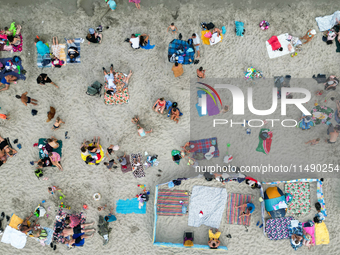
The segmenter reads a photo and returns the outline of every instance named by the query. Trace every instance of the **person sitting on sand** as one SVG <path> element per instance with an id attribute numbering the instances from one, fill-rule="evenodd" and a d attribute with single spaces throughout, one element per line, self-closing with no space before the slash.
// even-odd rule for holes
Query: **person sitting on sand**
<path id="1" fill-rule="evenodd" d="M 150 36 L 146 34 L 142 34 L 139 36 L 140 38 L 139 42 L 140 46 L 144 46 L 143 47 L 147 45 L 148 43 L 149 37 Z"/>
<path id="2" fill-rule="evenodd" d="M 131 70 L 130 71 L 129 73 L 126 77 L 124 74 L 120 72 L 116 72 L 114 76 L 115 80 L 115 82 L 119 84 L 121 81 L 124 85 L 124 88 L 128 86 L 129 80 L 131 78 L 132 74 L 133 74 Z"/>
<path id="3" fill-rule="evenodd" d="M 325 90 L 328 90 L 333 88 L 334 89 L 335 89 L 339 82 L 339 80 L 336 76 L 332 75 L 331 75 L 324 84 L 325 88 Z"/>
<path id="4" fill-rule="evenodd" d="M 114 159 L 110 159 L 109 162 L 104 162 L 104 164 L 110 171 L 112 168 L 116 168 L 118 167 L 114 165 L 118 165 L 117 164 Z"/>
<path id="5" fill-rule="evenodd" d="M 74 62 L 79 55 L 80 55 L 78 51 L 78 49 L 74 42 L 74 39 L 67 40 L 68 54 L 69 58 L 70 56 L 70 61 L 73 62 Z"/>
<path id="6" fill-rule="evenodd" d="M 241 216 L 238 217 L 240 218 L 245 216 L 249 216 L 254 212 L 255 208 L 255 207 L 253 203 L 247 203 L 243 204 L 235 207 L 238 208 L 245 208 L 245 210 Z"/>
<path id="7" fill-rule="evenodd" d="M 177 123 L 178 123 L 180 114 L 179 110 L 177 108 L 173 107 L 171 110 L 170 119 L 176 122 Z"/>
<path id="8" fill-rule="evenodd" d="M 222 30 L 220 29 L 215 27 L 212 31 L 212 34 L 217 33 L 217 37 L 218 37 L 222 34 Z"/>
<path id="9" fill-rule="evenodd" d="M 21 99 L 22 103 L 26 106 L 29 104 L 37 105 L 36 101 L 37 103 L 38 101 L 27 96 L 28 92 L 26 92 L 21 95 L 22 96 L 16 95 L 17 100 L 18 99 Z"/>
<path id="10" fill-rule="evenodd" d="M 315 145 L 319 143 L 320 139 L 321 138 L 317 138 L 317 139 L 310 140 L 304 144 L 306 144 Z"/>
<path id="11" fill-rule="evenodd" d="M 114 155 L 114 151 L 118 151 L 120 147 L 118 146 L 120 145 L 113 145 L 111 144 L 107 149 L 106 155 L 110 161 L 110 159 L 109 154 L 110 156 L 113 152 Z"/>
<path id="12" fill-rule="evenodd" d="M 166 102 L 163 97 L 158 99 L 157 100 L 153 106 L 153 108 L 155 111 L 156 112 L 163 114 L 164 110 L 166 106 Z"/>
<path id="13" fill-rule="evenodd" d="M 88 45 L 90 45 L 90 43 L 101 43 L 102 41 L 102 34 L 97 33 L 92 27 L 91 29 L 90 27 L 89 32 L 86 37 L 86 38 L 88 41 Z"/>
<path id="14" fill-rule="evenodd" d="M 17 151 L 15 149 L 11 148 L 7 140 L 8 139 L 5 139 L 0 136 L 0 151 L 3 153 L 6 158 L 8 157 L 12 157 L 17 154 Z"/>
<path id="15" fill-rule="evenodd" d="M 140 47 L 140 36 L 136 36 L 135 34 L 132 34 L 130 39 L 129 40 L 131 47 L 135 49 L 139 49 Z"/>
<path id="16" fill-rule="evenodd" d="M 54 166 L 58 167 L 59 170 L 63 171 L 63 169 L 60 163 L 61 158 L 59 154 L 56 152 L 50 152 L 48 155 L 51 161 Z"/>
<path id="17" fill-rule="evenodd" d="M 107 222 L 111 222 L 116 221 L 116 218 L 114 214 L 113 216 L 113 208 L 112 206 L 110 212 L 106 217 L 105 215 L 104 220 Z"/>
<path id="18" fill-rule="evenodd" d="M 126 158 L 126 154 L 124 151 L 124 155 L 120 157 L 119 158 L 118 160 L 121 165 L 121 166 L 125 166 L 126 169 L 127 162 Z"/>
<path id="19" fill-rule="evenodd" d="M 337 108 L 334 116 L 335 120 L 339 125 L 340 123 L 340 102 L 338 101 L 336 101 L 336 104 Z"/>
<path id="20" fill-rule="evenodd" d="M 61 124 L 65 124 L 65 122 L 58 116 L 56 119 L 56 120 L 52 128 L 50 129 L 55 130 L 59 129 Z"/>
<path id="21" fill-rule="evenodd" d="M 131 120 L 133 124 L 135 124 L 139 125 L 140 123 L 139 118 L 140 117 L 136 116 L 131 119 Z"/>
<path id="22" fill-rule="evenodd" d="M 48 152 L 52 152 L 54 148 L 55 149 L 56 149 L 61 145 L 57 142 L 59 141 L 53 136 L 50 136 L 52 137 L 46 140 L 47 144 L 45 146 L 46 151 Z"/>
<path id="23" fill-rule="evenodd" d="M 291 239 L 291 241 L 290 239 L 292 245 L 297 246 L 301 245 L 300 244 L 303 239 L 303 237 L 295 234 L 292 234 Z"/>
<path id="24" fill-rule="evenodd" d="M 67 225 L 69 228 L 73 228 L 79 225 L 80 223 L 80 219 L 77 215 L 71 214 L 72 215 L 68 215 L 65 220 L 66 227 Z"/>
<path id="25" fill-rule="evenodd" d="M 40 159 L 39 161 L 35 161 L 34 163 L 37 163 L 37 168 L 40 169 L 45 168 L 43 167 L 48 167 L 52 166 L 52 163 L 49 157 L 45 157 L 47 158 Z"/>
<path id="26" fill-rule="evenodd" d="M 7 38 L 10 45 L 12 45 L 16 46 L 20 45 L 21 41 L 21 39 L 19 35 L 21 34 L 21 25 L 17 25 L 16 27 L 17 31 L 16 29 L 16 34 L 15 36 L 11 35 L 10 34 Z"/>
<path id="27" fill-rule="evenodd" d="M 177 77 L 181 76 L 184 72 L 182 64 L 180 64 L 177 62 L 176 61 L 172 68 L 172 70 L 174 74 L 175 77 Z"/>
<path id="28" fill-rule="evenodd" d="M 85 227 L 94 225 L 94 221 L 93 223 L 84 224 L 80 224 L 73 228 L 64 228 L 64 229 L 61 234 L 61 236 L 66 237 L 75 234 L 85 233 L 93 231 L 95 231 L 95 229 L 85 229 Z"/>
<path id="29" fill-rule="evenodd" d="M 151 131 L 145 131 L 144 128 L 143 128 L 139 125 L 137 125 L 137 127 L 138 131 L 137 129 L 139 136 L 143 137 L 147 134 L 151 133 L 152 131 L 152 129 L 149 130 Z"/>
<path id="30" fill-rule="evenodd" d="M 167 28 L 167 32 L 168 34 L 170 28 L 172 32 L 173 35 L 175 33 L 176 35 L 178 30 L 177 27 L 173 24 L 175 23 L 171 23 L 169 27 Z"/>
<path id="31" fill-rule="evenodd" d="M 325 142 L 330 143 L 328 144 L 332 144 L 336 143 L 337 139 L 339 135 L 340 130 L 340 126 L 338 124 L 335 128 L 332 124 L 329 124 L 327 131 L 327 134 L 330 135 L 330 138 L 325 140 Z"/>
<path id="32" fill-rule="evenodd" d="M 106 203 L 104 206 L 100 206 L 96 209 L 99 211 L 104 211 L 106 209 L 107 205 Z"/>
<path id="33" fill-rule="evenodd" d="M 37 81 L 37 83 L 40 85 L 45 85 L 46 83 L 50 83 L 56 87 L 56 88 L 60 88 L 48 77 L 48 75 L 44 73 L 42 73 L 38 76 Z"/>
<path id="34" fill-rule="evenodd" d="M 16 76 L 12 75 L 7 75 L 3 77 L 0 82 L 0 86 L 5 85 L 5 87 L 0 90 L 0 92 L 3 91 L 8 90 L 10 86 L 10 83 L 12 83 L 16 84 L 18 82 L 16 82 L 18 78 Z"/>
<path id="35" fill-rule="evenodd" d="M 202 79 L 206 78 L 205 73 L 206 70 L 203 70 L 203 67 L 199 67 L 201 68 L 197 69 L 197 73 L 198 81 L 201 79 Z"/>
<path id="36" fill-rule="evenodd" d="M 37 52 L 42 56 L 43 56 L 50 53 L 49 51 L 49 47 L 39 39 L 38 35 L 36 39 L 35 37 L 34 43 L 37 49 Z"/>
<path id="37" fill-rule="evenodd" d="M 212 230 L 213 229 L 209 229 L 209 239 L 208 244 L 211 250 L 212 249 L 217 249 L 220 244 L 219 238 L 221 234 L 221 233 L 217 228 L 214 234 Z"/>
<path id="38" fill-rule="evenodd" d="M 52 195 L 53 195 L 55 191 L 61 191 L 61 189 L 59 187 L 55 186 L 50 186 L 52 187 L 48 187 L 48 192 Z"/>
<path id="39" fill-rule="evenodd" d="M 19 230 L 20 231 L 25 234 L 26 234 L 34 228 L 37 222 L 37 220 L 35 223 L 31 223 L 29 227 L 28 224 L 29 219 L 35 214 L 32 212 L 31 213 L 27 218 L 26 216 L 25 220 L 18 226 Z"/>

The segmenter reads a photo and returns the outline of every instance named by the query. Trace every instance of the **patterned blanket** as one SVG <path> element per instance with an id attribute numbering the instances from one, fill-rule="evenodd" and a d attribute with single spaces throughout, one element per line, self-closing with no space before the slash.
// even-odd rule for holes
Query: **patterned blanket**
<path id="1" fill-rule="evenodd" d="M 134 177 L 136 178 L 140 178 L 145 177 L 144 167 L 142 162 L 143 156 L 141 153 L 136 153 L 138 154 L 131 154 L 131 164 L 133 172 Z"/>
<path id="2" fill-rule="evenodd" d="M 269 219 L 266 223 L 266 228 L 265 230 L 267 234 L 267 237 L 271 240 L 276 240 L 287 239 L 290 237 L 289 233 L 288 228 L 292 219 L 293 220 L 295 219 L 292 217 L 281 217 L 283 218 Z"/>
<path id="3" fill-rule="evenodd" d="M 203 139 L 199 140 L 189 141 L 190 145 L 194 145 L 194 148 L 189 151 L 194 153 L 193 156 L 196 159 L 200 159 L 195 157 L 198 153 L 202 153 L 204 154 L 208 152 L 211 146 L 215 146 L 214 158 L 215 157 L 219 157 L 219 153 L 217 139 L 216 137 L 212 137 L 214 138 Z M 199 158 L 201 159 L 205 159 L 203 155 L 203 158 Z"/>
<path id="4" fill-rule="evenodd" d="M 188 191 L 184 190 L 176 190 L 164 189 L 160 189 L 158 192 L 157 207 L 157 215 L 162 216 L 183 216 L 182 209 L 182 203 L 179 202 L 183 202 L 183 205 L 187 206 L 189 202 L 189 200 Z"/>
<path id="5" fill-rule="evenodd" d="M 191 64 L 194 62 L 195 50 L 192 44 L 190 44 L 184 40 L 174 39 L 169 43 L 168 52 L 168 58 L 170 62 L 170 59 L 173 54 L 177 54 L 177 51 L 181 49 L 183 52 L 182 56 L 184 60 L 182 64 Z M 189 60 L 190 58 L 191 62 Z M 188 50 L 191 49 L 193 50 Z"/>
<path id="6" fill-rule="evenodd" d="M 287 212 L 293 214 L 297 214 L 299 215 L 309 213 L 311 209 L 310 200 L 310 184 L 307 182 L 296 182 L 294 183 L 289 183 L 285 184 L 285 189 L 286 193 L 290 193 L 293 197 L 292 202 L 288 204 L 288 208 Z"/>

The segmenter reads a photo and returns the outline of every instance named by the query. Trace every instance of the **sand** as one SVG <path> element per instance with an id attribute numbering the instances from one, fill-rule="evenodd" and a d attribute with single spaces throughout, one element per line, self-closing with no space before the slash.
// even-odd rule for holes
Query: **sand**
<path id="1" fill-rule="evenodd" d="M 144 1 L 140 11 L 126 1 L 117 1 L 117 10 L 109 13 L 103 1 L 94 3 L 93 17 L 88 15 L 82 6 L 91 14 L 91 5 L 79 0 L 55 3 L 39 1 L 34 5 L 29 2 L 15 1 L 14 5 L 8 5 L 9 1 L 2 1 L 1 28 L 13 21 L 23 25 L 24 51 L 19 54 L 27 71 L 26 81 L 20 81 L 8 90 L 0 93 L 1 113 L 11 112 L 11 121 L 1 121 L 0 135 L 13 141 L 16 137 L 23 146 L 18 155 L 2 166 L 1 209 L 8 215 L 14 213 L 24 219 L 42 200 L 46 200 L 46 207 L 52 207 L 48 218 L 41 219 L 40 225 L 53 228 L 54 218 L 59 202 L 58 198 L 47 193 L 47 186 L 58 185 L 66 196 L 64 203 L 71 206 L 71 212 L 80 212 L 84 203 L 90 207 L 86 212 L 88 222 L 98 221 L 98 216 L 106 214 L 95 209 L 100 205 L 107 204 L 114 207 L 117 200 L 131 198 L 140 192 L 136 184 L 146 184 L 151 193 L 150 201 L 154 200 L 154 185 L 184 176 L 188 177 L 198 175 L 182 161 L 179 167 L 171 161 L 171 149 L 178 149 L 190 139 L 190 113 L 193 106 L 190 102 L 190 83 L 195 77 L 196 65 L 184 66 L 184 76 L 174 79 L 167 57 L 168 44 L 175 36 L 165 32 L 168 25 L 174 21 L 185 39 L 195 32 L 200 32 L 200 21 L 212 21 L 219 27 L 223 25 L 227 26 L 227 34 L 224 41 L 214 47 L 201 46 L 201 65 L 206 68 L 208 77 L 223 78 L 242 78 L 246 68 L 253 66 L 263 71 L 266 77 L 289 74 L 296 78 L 311 78 L 312 74 L 322 73 L 339 75 L 338 57 L 335 53 L 335 46 L 326 46 L 321 40 L 321 32 L 294 58 L 287 56 L 269 61 L 264 43 L 270 36 L 287 32 L 301 37 L 310 28 L 318 29 L 314 17 L 328 15 L 337 10 L 338 6 L 330 1 L 321 3 L 312 2 L 260 4 L 256 2 L 240 1 L 236 3 L 204 2 L 177 1 L 171 2 Z M 101 237 L 97 234 L 86 242 L 84 247 L 68 251 L 66 246 L 59 243 L 55 252 L 50 247 L 44 247 L 30 238 L 23 250 L 17 250 L 9 245 L 0 243 L 0 254 L 67 254 L 80 254 L 96 252 L 102 254 L 199 254 L 209 254 L 201 251 L 152 247 L 154 212 L 150 202 L 145 215 L 117 215 L 117 221 L 111 224 L 113 231 L 108 245 L 103 246 Z M 146 170 L 146 178 L 136 179 L 129 173 L 123 174 L 119 169 L 109 172 L 104 165 L 86 166 L 80 157 L 79 146 L 84 139 L 91 139 L 100 135 L 102 147 L 106 148 L 111 144 L 119 143 L 121 150 L 116 154 L 143 152 L 158 154 L 160 165 Z M 36 53 L 33 41 L 37 34 L 46 42 L 52 43 L 52 36 L 58 36 L 60 43 L 64 38 L 85 37 L 88 28 L 100 25 L 111 27 L 103 32 L 104 42 L 100 45 L 81 44 L 81 64 L 68 65 L 59 69 L 40 69 L 36 67 Z M 253 216 L 248 233 L 242 226 L 223 225 L 223 236 L 230 233 L 233 239 L 221 238 L 231 254 L 247 254 L 254 251 L 258 254 L 294 254 L 292 250 L 287 240 L 275 242 L 267 239 L 256 225 L 260 215 L 258 209 Z M 86 96 L 85 92 L 88 85 L 97 80 L 103 82 L 102 67 L 108 68 L 112 62 L 118 71 L 128 73 L 131 69 L 134 73 L 129 84 L 130 104 L 118 106 L 104 106 L 103 98 Z M 338 178 L 326 178 L 324 191 L 328 215 L 326 222 L 330 235 L 330 244 L 312 248 L 310 252 L 303 246 L 295 254 L 337 254 L 339 239 L 337 230 L 340 200 Z M 47 170 L 48 181 L 38 180 L 33 173 L 34 169 L 28 162 L 38 159 L 38 150 L 32 146 L 40 138 L 53 135 L 64 142 L 62 162 L 64 169 L 63 173 L 54 168 Z M 320 134 L 325 139 L 324 127 L 298 137 L 297 132 L 287 141 L 287 133 L 277 129 L 275 135 L 276 146 L 282 146 L 288 153 L 328 159 L 337 163 L 339 151 L 337 146 L 328 147 L 324 144 L 312 149 L 300 144 Z M 231 134 L 233 138 L 235 165 L 242 165 L 242 158 L 247 158 L 245 164 L 264 159 L 256 150 L 257 130 L 247 143 L 244 139 L 245 133 L 238 130 Z M 168 100 L 177 101 L 184 114 L 178 125 L 165 117 L 154 113 L 151 108 L 156 99 L 163 96 Z M 133 51 L 124 39 L 134 32 L 150 34 L 151 43 L 157 47 L 150 51 Z M 160 219 L 171 227 L 160 224 L 159 239 L 180 242 L 183 229 L 172 226 L 176 219 Z M 51 131 L 53 122 L 46 123 L 46 113 L 51 105 L 55 107 L 58 115 L 67 123 L 57 131 Z M 129 119 L 136 113 L 147 130 L 151 127 L 155 132 L 141 139 Z M 26 91 L 33 98 L 40 101 L 37 107 L 25 106 L 14 96 Z M 36 78 L 42 72 L 47 73 L 60 88 L 56 89 L 51 85 L 41 86 L 36 83 Z M 234 20 L 244 21 L 247 32 L 244 38 L 235 37 L 234 31 Z M 277 147 L 273 147 L 270 161 L 289 160 Z M 257 23 L 266 18 L 272 24 L 268 31 L 260 31 Z M 238 186 L 229 183 L 226 187 L 228 192 L 242 192 Z M 102 201 L 96 202 L 91 198 L 96 191 L 102 194 Z M 226 152 L 226 140 L 221 140 L 221 155 Z M 204 243 L 204 236 L 198 229 L 195 233 L 199 240 Z M 257 199 L 258 193 L 248 188 L 247 192 Z M 11 57 L 11 53 L 1 51 L 1 57 Z M 30 112 L 33 108 L 38 110 L 38 115 L 33 117 Z M 268 97 L 264 93 L 258 100 L 266 102 Z M 202 181 L 195 180 L 192 185 L 203 185 Z M 65 131 L 69 132 L 70 139 L 64 140 Z M 163 169 L 162 177 L 157 177 L 158 169 Z M 301 114 L 295 113 L 292 117 L 298 119 Z M 243 149 L 250 143 L 253 149 Z M 180 218 L 181 226 L 187 224 Z M 173 20 L 177 10 L 178 19 Z M 313 82 L 312 90 L 318 86 Z M 208 228 L 202 226 L 202 233 Z M 293 175 L 285 179 L 295 179 Z M 235 145 L 241 139 L 243 143 Z M 218 160 L 222 164 L 222 156 Z"/>

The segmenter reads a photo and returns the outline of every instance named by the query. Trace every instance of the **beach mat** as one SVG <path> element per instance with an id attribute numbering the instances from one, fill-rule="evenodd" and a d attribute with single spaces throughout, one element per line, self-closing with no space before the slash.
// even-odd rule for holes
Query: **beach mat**
<path id="1" fill-rule="evenodd" d="M 189 141 L 190 145 L 194 145 L 194 148 L 190 150 L 193 152 L 193 158 L 200 160 L 194 156 L 196 156 L 196 154 L 201 153 L 205 154 L 210 151 L 209 150 L 211 146 L 215 146 L 214 157 L 219 157 L 218 143 L 216 137 L 212 137 L 212 138 L 197 140 L 195 140 Z M 216 145 L 212 145 L 212 141 L 216 141 Z M 203 159 L 205 159 L 204 157 Z"/>
<path id="2" fill-rule="evenodd" d="M 293 198 L 291 202 L 288 205 L 287 213 L 292 214 L 296 214 L 300 216 L 303 214 L 305 214 L 309 213 L 311 209 L 310 190 L 310 186 L 308 182 L 291 182 L 293 183 L 289 183 L 285 184 L 285 192 L 291 194 Z"/>
<path id="3" fill-rule="evenodd" d="M 180 201 L 182 201 L 184 205 L 188 206 L 189 200 L 188 191 L 184 190 L 176 190 L 164 189 L 160 189 L 158 192 L 157 207 L 157 215 L 162 216 L 179 216 L 186 215 L 182 213 L 182 204 L 180 204 Z"/>
<path id="4" fill-rule="evenodd" d="M 239 216 L 243 213 L 244 209 L 238 208 L 235 207 L 246 203 L 251 203 L 251 195 L 247 195 L 231 193 L 228 195 L 227 206 L 227 216 L 226 218 L 227 224 L 233 224 L 249 226 L 250 225 L 251 215 L 250 216 L 246 216 L 239 218 Z"/>
<path id="5" fill-rule="evenodd" d="M 125 158 L 127 162 L 126 166 L 128 167 L 124 169 L 125 168 L 121 168 L 121 170 L 124 174 L 125 173 L 132 171 L 132 167 L 130 161 L 130 157 L 128 154 Z"/>
<path id="6" fill-rule="evenodd" d="M 185 53 L 186 51 L 185 56 L 182 55 L 184 59 L 183 63 L 181 64 L 191 64 L 194 62 L 195 56 L 195 50 L 192 44 L 189 44 L 188 42 L 181 40 L 177 39 L 173 39 L 169 44 L 168 51 L 168 60 L 170 61 L 171 56 L 176 53 L 179 48 L 183 48 L 183 50 Z M 192 48 L 194 50 L 191 52 L 186 52 L 189 48 Z M 190 58 L 191 62 L 189 60 Z"/>
<path id="7" fill-rule="evenodd" d="M 80 52 L 81 48 L 80 46 L 81 42 L 81 38 L 75 38 L 74 41 L 75 44 L 79 53 L 79 56 L 74 60 L 76 61 L 72 62 L 70 61 L 70 57 L 69 57 L 67 53 L 66 55 L 67 61 L 65 62 L 70 63 L 81 63 L 80 58 L 81 50 Z M 67 52 L 67 50 L 69 49 L 65 48 L 65 52 Z M 67 42 L 67 40 L 65 37 L 65 41 Z"/>
<path id="8" fill-rule="evenodd" d="M 4 77 L 8 75 L 12 75 L 18 78 L 18 79 L 25 80 L 26 80 L 26 76 L 23 74 L 22 73 L 22 72 L 19 75 L 17 72 L 11 71 L 9 72 L 5 72 L 7 73 L 1 72 L 0 73 L 0 80 Z M 11 58 L 1 58 L 0 61 L 5 67 L 7 61 L 13 59 Z M 23 65 L 22 67 L 22 62 L 21 60 L 16 64 L 12 61 L 14 63 L 12 64 L 19 65 L 20 67 L 21 72 L 23 69 L 24 71 Z"/>
<path id="9" fill-rule="evenodd" d="M 116 213 L 123 214 L 129 214 L 133 213 L 138 214 L 145 214 L 146 212 L 146 202 L 144 202 L 144 205 L 139 210 L 139 202 L 136 197 L 132 199 L 123 200 L 121 199 L 116 202 Z"/>
<path id="10" fill-rule="evenodd" d="M 273 134 L 272 133 L 269 129 L 261 129 L 259 133 L 259 143 L 257 149 L 256 147 L 256 151 L 261 152 L 267 155 L 268 155 L 271 149 L 272 138 Z M 263 132 L 267 132 L 268 134 L 268 138 L 264 140 L 262 139 L 260 135 Z"/>
<path id="11" fill-rule="evenodd" d="M 55 152 L 59 154 L 61 158 L 62 156 L 62 145 L 63 145 L 61 140 L 56 141 L 59 143 L 59 147 L 57 149 L 53 149 L 53 152 Z M 46 138 L 40 138 L 38 142 L 38 145 L 43 145 L 44 147 L 46 143 L 44 142 L 48 139 Z M 42 159 L 43 157 L 41 153 L 40 152 L 40 148 L 39 151 L 39 158 Z M 52 167 L 55 167 L 53 164 Z"/>

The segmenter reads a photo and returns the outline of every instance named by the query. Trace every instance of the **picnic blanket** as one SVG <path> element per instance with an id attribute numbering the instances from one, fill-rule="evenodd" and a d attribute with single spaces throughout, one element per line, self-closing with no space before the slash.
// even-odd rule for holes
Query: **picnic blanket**
<path id="1" fill-rule="evenodd" d="M 256 147 L 256 151 L 261 152 L 262 152 L 267 155 L 269 154 L 271 148 L 272 138 L 273 134 L 272 133 L 269 129 L 261 129 L 259 135 L 259 143 L 257 149 Z M 267 139 L 263 140 L 260 136 L 260 134 L 263 132 L 267 132 L 269 136 L 268 137 Z"/>
<path id="2" fill-rule="evenodd" d="M 18 70 L 14 71 L 12 71 L 4 73 L 4 71 L 0 72 L 0 80 L 4 77 L 8 75 L 12 75 L 22 80 L 26 80 L 26 76 L 20 72 L 20 74 L 17 72 Z M 23 69 L 24 71 L 23 65 L 22 67 L 22 63 L 21 59 L 18 63 L 14 63 L 13 60 L 13 58 L 1 58 L 0 61 L 5 67 L 7 61 L 10 60 L 12 60 L 13 64 L 21 66 L 20 67 L 21 72 Z"/>
<path id="3" fill-rule="evenodd" d="M 190 145 L 194 145 L 194 148 L 190 149 L 190 152 L 193 152 L 193 158 L 198 159 L 196 160 L 205 159 L 204 154 L 202 159 L 201 157 L 199 158 L 197 157 L 199 153 L 205 154 L 205 153 L 209 152 L 209 150 L 211 146 L 215 146 L 214 157 L 219 157 L 219 153 L 217 139 L 218 138 L 214 137 L 212 138 L 197 140 L 195 140 L 189 141 Z"/>
<path id="4" fill-rule="evenodd" d="M 131 154 L 131 164 L 133 172 L 134 177 L 136 178 L 140 178 L 145 177 L 144 167 L 142 162 L 143 156 L 141 153 L 136 153 L 138 154 Z M 139 163 L 138 164 L 138 159 L 141 162 Z"/>
<path id="5" fill-rule="evenodd" d="M 122 90 L 123 91 L 119 93 L 117 92 L 113 95 L 108 94 L 106 93 L 108 89 L 107 86 L 104 86 L 104 100 L 105 104 L 114 105 L 121 105 L 127 103 L 129 103 L 129 96 L 128 89 L 127 87 Z"/>
<path id="6" fill-rule="evenodd" d="M 289 183 L 285 184 L 285 192 L 291 194 L 293 198 L 291 202 L 288 205 L 287 213 L 288 212 L 289 213 L 301 215 L 304 214 L 309 213 L 311 209 L 310 198 L 310 184 L 307 182 L 296 182 L 292 183 Z"/>
<path id="7" fill-rule="evenodd" d="M 311 111 L 312 115 L 312 120 L 314 121 L 315 125 L 324 124 L 326 124 L 327 121 L 331 120 L 331 119 L 334 115 L 334 110 L 331 108 L 330 107 L 317 105 L 318 106 L 313 107 Z"/>
<path id="8" fill-rule="evenodd" d="M 125 173 L 132 171 L 132 166 L 130 160 L 130 156 L 128 155 L 126 156 L 125 157 L 127 163 L 126 164 L 126 168 L 121 168 L 121 170 L 124 174 Z"/>
<path id="9" fill-rule="evenodd" d="M 140 210 L 139 207 L 139 202 L 136 197 L 131 199 L 123 200 L 121 199 L 116 202 L 116 213 L 123 214 L 129 214 L 133 213 L 138 214 L 145 214 L 146 212 L 146 203 L 145 201 L 143 205 Z"/>
<path id="10" fill-rule="evenodd" d="M 323 17 L 319 17 L 315 18 L 316 21 L 318 25 L 320 31 L 322 32 L 330 29 L 334 27 L 337 23 L 336 19 L 338 19 L 340 22 L 340 11 L 337 11 L 332 14 L 333 15 L 328 15 Z"/>
<path id="11" fill-rule="evenodd" d="M 189 210 L 188 226 L 198 227 L 203 224 L 210 227 L 215 228 L 219 228 L 225 207 L 227 200 L 227 190 L 224 188 L 218 188 L 202 186 L 193 186 L 192 193 L 190 199 Z"/>
<path id="12" fill-rule="evenodd" d="M 246 203 L 251 203 L 251 195 L 246 195 L 240 194 L 230 193 L 228 194 L 227 207 L 227 216 L 226 220 L 227 224 L 234 224 L 241 225 L 250 226 L 250 222 L 251 216 L 246 216 L 239 218 L 240 214 L 241 216 L 245 208 L 237 208 L 235 207 Z"/>
<path id="13" fill-rule="evenodd" d="M 80 43 L 81 45 L 81 38 L 75 38 L 74 41 L 75 46 L 76 45 L 78 53 L 79 51 L 79 56 L 77 57 L 76 57 L 75 61 L 71 62 L 70 59 L 69 55 L 67 53 L 66 55 L 67 61 L 65 62 L 70 63 L 81 63 L 80 57 L 81 56 L 80 53 L 81 55 L 80 49 L 81 51 Z M 69 51 L 68 50 L 67 48 L 65 52 Z M 65 37 L 65 41 L 67 42 L 67 40 Z"/>
<path id="14" fill-rule="evenodd" d="M 1 242 L 8 244 L 12 244 L 10 245 L 16 248 L 19 249 L 20 249 L 24 248 L 27 241 L 27 235 L 18 230 L 15 229 L 9 226 L 6 226 L 5 230 L 2 236 Z"/>
<path id="15" fill-rule="evenodd" d="M 326 225 L 325 222 L 321 222 L 323 223 L 315 223 L 315 241 L 316 245 L 324 244 L 328 244 L 329 242 L 329 233 Z"/>
<path id="16" fill-rule="evenodd" d="M 299 236 L 303 236 L 303 231 L 302 224 L 303 223 L 299 222 L 297 227 L 293 227 L 291 223 L 289 224 L 288 229 L 289 234 L 289 238 L 291 238 L 292 235 L 295 234 Z M 293 249 L 296 250 L 303 245 L 302 241 L 297 245 L 294 243 L 293 243 L 291 239 L 290 239 L 290 243 Z"/>
<path id="17" fill-rule="evenodd" d="M 291 217 L 284 217 L 272 219 L 267 220 L 265 230 L 267 234 L 267 237 L 271 240 L 276 240 L 287 239 L 290 237 L 289 234 L 288 227 L 290 224 L 291 220 L 294 220 L 294 218 L 290 216 Z"/>
<path id="18" fill-rule="evenodd" d="M 54 223 L 53 238 L 53 242 L 62 243 L 65 241 L 63 236 L 60 235 L 65 227 L 65 219 L 61 216 L 72 215 L 65 212 L 64 212 L 62 208 L 60 208 L 56 216 L 60 216 L 56 219 L 55 225 Z M 84 224 L 86 221 L 86 217 L 82 212 L 78 214 L 72 214 L 75 216 L 79 218 L 80 220 L 80 224 Z M 60 218 L 61 217 L 63 218 Z"/>
<path id="19" fill-rule="evenodd" d="M 157 215 L 162 216 L 180 216 L 184 215 L 182 212 L 182 204 L 186 207 L 189 203 L 189 199 L 188 192 L 189 191 L 183 190 L 159 189 L 161 190 L 158 190 L 157 209 Z"/>
<path id="20" fill-rule="evenodd" d="M 182 56 L 183 58 L 184 59 L 182 64 L 191 64 L 194 62 L 195 54 L 195 50 L 192 44 L 190 44 L 184 40 L 174 39 L 169 43 L 168 52 L 168 59 L 170 63 L 170 59 L 173 54 L 177 54 L 178 49 L 182 49 L 184 53 Z M 187 50 L 191 48 L 193 50 L 190 52 Z M 191 62 L 189 60 L 190 58 Z"/>
<path id="21" fill-rule="evenodd" d="M 283 50 L 282 51 L 278 50 L 276 50 L 274 51 L 271 44 L 267 41 L 266 42 L 266 46 L 269 57 L 271 59 L 283 56 L 295 52 L 295 50 L 291 43 L 285 39 L 287 38 L 286 34 L 282 34 L 278 36 L 277 37 L 278 41 Z M 288 45 L 291 45 L 291 50 L 288 49 Z"/>
<path id="22" fill-rule="evenodd" d="M 63 144 L 61 140 L 56 141 L 59 143 L 59 147 L 55 149 L 53 149 L 53 152 L 55 152 L 59 154 L 61 158 L 62 156 L 62 148 Z M 38 146 L 41 145 L 45 146 L 46 144 L 46 142 L 44 142 L 48 139 L 46 138 L 40 138 L 38 142 Z M 45 150 L 40 149 L 39 152 L 39 158 L 42 159 L 46 157 L 46 155 L 44 151 Z M 56 166 L 51 165 L 54 167 Z"/>

